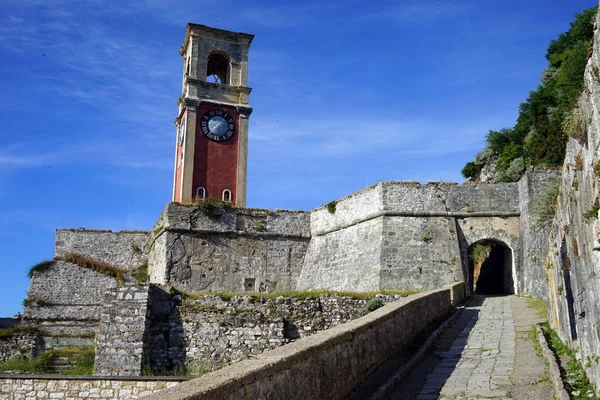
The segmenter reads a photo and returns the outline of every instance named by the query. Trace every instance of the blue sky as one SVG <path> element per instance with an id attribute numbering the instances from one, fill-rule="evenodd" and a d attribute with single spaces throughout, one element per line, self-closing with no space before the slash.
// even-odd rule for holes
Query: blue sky
<path id="1" fill-rule="evenodd" d="M 27 271 L 33 264 L 52 257 L 55 228 L 74 227 L 105 229 L 149 229 L 171 197 L 175 138 L 176 99 L 180 96 L 182 63 L 178 54 L 188 21 L 257 35 L 250 49 L 249 84 L 252 88 L 249 146 L 248 207 L 308 210 L 382 180 L 461 181 L 460 170 L 483 146 L 487 131 L 513 125 L 519 104 L 536 85 L 546 64 L 545 53 L 549 41 L 568 29 L 573 14 L 596 4 L 593 0 L 525 1 L 312 1 L 303 2 L 138 0 L 133 1 L 71 0 L 2 0 L 0 7 L 0 265 L 1 277 L 0 316 L 11 316 L 21 310 L 28 286 Z"/>

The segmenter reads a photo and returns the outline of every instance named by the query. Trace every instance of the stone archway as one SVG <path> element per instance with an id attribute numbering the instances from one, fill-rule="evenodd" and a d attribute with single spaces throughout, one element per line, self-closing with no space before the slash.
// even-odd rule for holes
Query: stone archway
<path id="1" fill-rule="evenodd" d="M 468 267 L 470 288 L 472 293 L 495 295 L 510 294 L 514 294 L 513 257 L 513 251 L 508 245 L 501 241 L 496 239 L 482 239 L 471 244 L 468 248 Z"/>

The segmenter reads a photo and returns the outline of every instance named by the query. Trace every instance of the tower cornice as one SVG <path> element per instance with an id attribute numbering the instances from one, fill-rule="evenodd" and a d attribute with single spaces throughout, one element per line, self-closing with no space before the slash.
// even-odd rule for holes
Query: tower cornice
<path id="1" fill-rule="evenodd" d="M 188 45 L 189 44 L 190 36 L 194 35 L 202 36 L 206 34 L 211 37 L 217 37 L 227 41 L 238 43 L 243 43 L 249 46 L 255 35 L 241 32 L 233 32 L 211 27 L 204 25 L 192 23 L 188 23 L 186 26 L 186 34 L 182 45 L 179 52 L 183 56 Z"/>

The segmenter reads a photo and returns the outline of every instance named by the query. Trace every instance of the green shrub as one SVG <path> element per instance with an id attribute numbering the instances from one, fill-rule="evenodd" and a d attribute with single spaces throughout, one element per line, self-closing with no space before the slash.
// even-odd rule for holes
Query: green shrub
<path id="1" fill-rule="evenodd" d="M 468 162 L 465 166 L 461 171 L 461 173 L 465 179 L 477 179 L 479 176 L 481 171 L 481 167 L 477 166 L 474 162 Z"/>
<path id="2" fill-rule="evenodd" d="M 379 308 L 383 306 L 383 304 L 380 299 L 376 298 L 373 298 L 367 302 L 366 309 L 370 312 L 374 311 Z"/>
<path id="3" fill-rule="evenodd" d="M 330 201 L 326 206 L 327 209 L 330 214 L 335 214 L 336 211 L 337 201 Z"/>
<path id="4" fill-rule="evenodd" d="M 546 56 L 549 64 L 542 77 L 542 84 L 537 87 L 520 106 L 516 124 L 512 127 L 489 132 L 487 136 L 486 150 L 491 152 L 497 157 L 495 181 L 517 181 L 524 169 L 530 166 L 550 167 L 563 165 L 568 135 L 577 139 L 582 143 L 587 140 L 586 136 L 585 122 L 576 107 L 577 102 L 584 87 L 584 73 L 588 58 L 588 48 L 594 32 L 594 21 L 597 11 L 597 6 L 576 14 L 569 30 L 550 43 Z M 462 170 L 464 177 L 478 178 L 477 168 L 484 166 L 476 161 L 469 163 Z M 593 68 L 592 73 L 594 77 L 599 74 Z M 523 159 L 517 163 L 512 163 L 518 159 Z"/>
<path id="5" fill-rule="evenodd" d="M 36 272 L 40 273 L 47 270 L 54 264 L 54 260 L 45 260 L 31 267 L 27 275 L 30 278 L 32 278 L 35 271 Z"/>

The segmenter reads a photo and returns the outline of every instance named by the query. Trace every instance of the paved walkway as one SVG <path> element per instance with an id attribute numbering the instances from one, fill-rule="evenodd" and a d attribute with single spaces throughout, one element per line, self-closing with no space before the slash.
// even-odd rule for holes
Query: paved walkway
<path id="1" fill-rule="evenodd" d="M 513 372 L 515 356 L 515 331 L 511 303 L 509 297 L 492 297 L 485 299 L 482 306 L 477 306 L 470 308 L 480 312 L 472 313 L 470 319 L 453 343 L 450 350 L 439 354 L 442 360 L 429 375 L 417 398 L 418 400 L 449 399 L 484 399 L 491 398 L 507 399 L 510 383 L 510 378 Z"/>
<path id="2" fill-rule="evenodd" d="M 402 379 L 388 396 L 386 400 L 487 400 L 546 400 L 554 398 L 553 386 L 549 380 L 545 361 L 537 354 L 529 334 L 535 324 L 544 320 L 539 316 L 529 300 L 513 296 L 494 297 L 474 296 L 468 305 L 437 339 L 433 347 L 410 373 Z M 380 376 L 373 374 L 369 382 L 350 399 L 367 399 L 391 374 L 380 367 Z M 390 363 L 389 369 L 402 365 L 405 360 L 398 356 L 396 364 Z"/>

